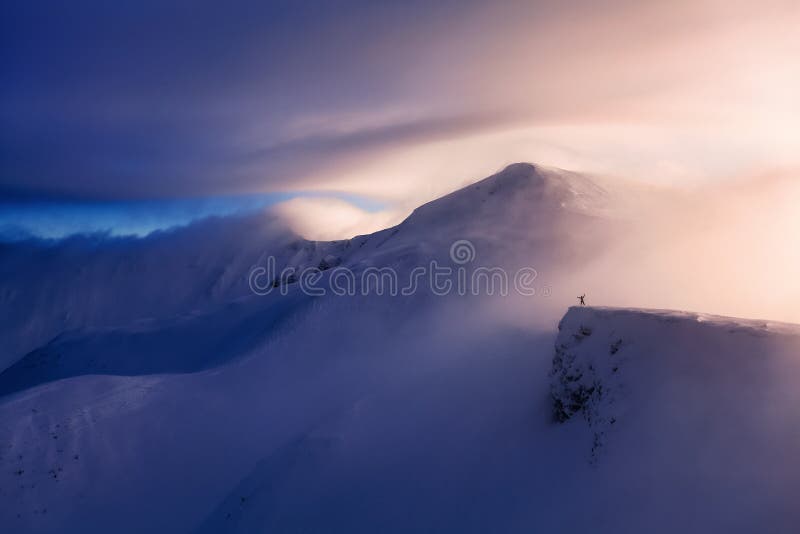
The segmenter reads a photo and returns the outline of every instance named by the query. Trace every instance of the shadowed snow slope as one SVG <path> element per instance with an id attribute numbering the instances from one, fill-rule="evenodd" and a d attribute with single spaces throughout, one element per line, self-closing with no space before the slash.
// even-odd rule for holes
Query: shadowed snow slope
<path id="1" fill-rule="evenodd" d="M 793 459 L 800 445 L 797 378 L 800 374 L 800 327 L 683 313 L 618 309 L 573 308 L 561 322 L 551 374 L 550 390 L 556 422 L 542 417 L 541 377 L 530 376 L 528 401 L 498 366 L 514 366 L 513 360 L 476 361 L 465 354 L 455 375 L 416 382 L 413 394 L 389 392 L 363 399 L 346 412 L 325 421 L 266 456 L 209 517 L 199 532 L 284 532 L 293 529 L 310 532 L 616 532 L 793 532 L 800 518 L 793 499 L 800 489 L 800 468 Z M 519 401 L 529 402 L 527 422 L 520 420 Z M 412 415 L 412 424 L 397 410 L 400 405 Z M 521 349 L 512 344 L 498 345 L 513 353 Z"/>
<path id="2" fill-rule="evenodd" d="M 79 375 L 6 397 L 0 405 L 0 520 L 18 532 L 275 532 L 573 532 L 585 529 L 595 532 L 792 532 L 800 519 L 793 500 L 800 490 L 798 392 L 800 327 L 672 312 L 574 308 L 562 319 L 554 350 L 552 336 L 508 327 L 487 317 L 475 299 L 428 302 L 360 298 L 323 300 L 248 356 L 207 371 L 184 374 L 120 377 Z"/>
<path id="3" fill-rule="evenodd" d="M 628 506 L 641 516 L 643 529 L 647 518 L 664 524 L 665 532 L 791 532 L 800 522 L 800 514 L 790 496 L 800 493 L 800 467 L 794 458 L 800 447 L 800 387 L 800 326 L 729 318 L 692 313 L 625 309 L 572 308 L 560 323 L 550 384 L 555 420 L 585 427 L 588 431 L 586 446 L 597 465 L 609 468 L 605 495 L 596 497 L 611 507 Z M 628 520 L 618 517 L 614 522 L 623 524 Z"/>
<path id="4" fill-rule="evenodd" d="M 800 327 L 684 313 L 626 309 L 572 308 L 554 328 L 574 287 L 528 298 L 464 295 L 437 296 L 423 288 L 410 296 L 368 295 L 310 297 L 292 282 L 265 296 L 249 295 L 248 273 L 272 255 L 281 268 L 340 264 L 353 270 L 389 266 L 403 274 L 434 259 L 448 265 L 451 242 L 469 238 L 478 255 L 470 265 L 534 265 L 545 279 L 558 270 L 562 287 L 575 285 L 571 269 L 586 264 L 622 224 L 607 213 L 615 195 L 582 176 L 520 164 L 420 208 L 397 227 L 344 241 L 314 242 L 300 239 L 268 216 L 212 220 L 138 240 L 87 238 L 6 245 L 0 252 L 0 366 L 9 366 L 0 376 L 0 526 L 14 533 L 220 533 L 597 532 L 620 533 L 661 532 L 791 533 L 800 522 L 795 500 L 800 491 L 799 430 Z"/>
<path id="5" fill-rule="evenodd" d="M 373 266 L 407 270 L 435 259 L 449 263 L 449 247 L 455 239 L 472 239 L 478 254 L 475 263 L 505 266 L 534 265 L 540 269 L 557 264 L 561 268 L 590 256 L 609 233 L 609 225 L 601 223 L 602 207 L 608 204 L 608 195 L 586 178 L 565 171 L 547 170 L 528 164 L 516 164 L 487 179 L 421 207 L 399 226 L 348 240 L 328 242 L 307 241 L 296 236 L 272 215 L 215 218 L 141 238 L 110 238 L 99 236 L 79 236 L 59 241 L 36 241 L 0 244 L 0 371 L 52 341 L 58 336 L 73 329 L 126 328 L 139 320 L 164 320 L 191 313 L 209 313 L 222 304 L 251 294 L 247 278 L 254 265 L 264 265 L 268 256 L 275 257 L 277 270 L 290 266 L 301 268 L 317 266 L 327 257 L 356 271 Z"/>

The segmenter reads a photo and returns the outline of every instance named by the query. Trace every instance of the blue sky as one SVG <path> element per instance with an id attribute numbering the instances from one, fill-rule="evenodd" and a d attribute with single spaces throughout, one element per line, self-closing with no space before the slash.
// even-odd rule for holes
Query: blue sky
<path id="1" fill-rule="evenodd" d="M 384 210 L 385 205 L 379 201 L 346 193 L 303 191 L 199 198 L 101 201 L 56 200 L 52 199 L 21 202 L 0 202 L 0 240 L 14 240 L 32 237 L 55 239 L 77 234 L 103 233 L 114 236 L 144 236 L 154 231 L 184 225 L 205 217 L 248 213 L 275 205 L 296 198 L 315 198 L 340 200 L 368 213 Z"/>

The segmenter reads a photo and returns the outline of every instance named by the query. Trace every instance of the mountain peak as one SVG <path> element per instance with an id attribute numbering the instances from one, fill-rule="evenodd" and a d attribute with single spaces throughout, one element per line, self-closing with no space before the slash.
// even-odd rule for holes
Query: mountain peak
<path id="1" fill-rule="evenodd" d="M 502 171 L 496 174 L 521 173 L 527 173 L 529 174 L 536 173 L 541 166 L 533 163 L 527 162 L 518 162 L 507 165 Z"/>
<path id="2" fill-rule="evenodd" d="M 537 165 L 532 163 L 526 162 L 518 162 L 507 165 L 502 171 L 496 174 L 502 175 L 511 174 L 529 174 L 536 173 L 537 169 Z"/>
<path id="3" fill-rule="evenodd" d="M 530 163 L 524 162 L 510 164 L 502 170 L 490 176 L 475 183 L 472 187 L 478 189 L 482 186 L 492 186 L 496 189 L 500 187 L 518 187 L 536 184 L 543 184 L 547 177 L 541 172 L 542 168 Z"/>
<path id="4" fill-rule="evenodd" d="M 465 217 L 472 220 L 481 219 L 486 223 L 505 218 L 511 213 L 531 212 L 541 214 L 559 212 L 565 210 L 589 214 L 601 212 L 608 198 L 607 192 L 587 177 L 580 174 L 525 162 L 511 164 L 495 174 L 417 208 L 407 221 L 416 224 L 437 225 Z"/>

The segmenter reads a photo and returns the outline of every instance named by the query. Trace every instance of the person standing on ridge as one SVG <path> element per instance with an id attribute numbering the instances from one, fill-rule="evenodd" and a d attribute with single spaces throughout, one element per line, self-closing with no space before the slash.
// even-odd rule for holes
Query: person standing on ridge
<path id="1" fill-rule="evenodd" d="M 576 298 L 580 299 L 579 300 L 580 306 L 585 306 L 585 294 L 584 294 Z"/>

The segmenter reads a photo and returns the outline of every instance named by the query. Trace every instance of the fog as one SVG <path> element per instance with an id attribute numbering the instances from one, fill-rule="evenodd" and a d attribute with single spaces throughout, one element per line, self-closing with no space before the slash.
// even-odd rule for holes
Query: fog
<path id="1" fill-rule="evenodd" d="M 0 247 L 4 347 L 16 346 L 21 353 L 2 355 L 6 363 L 37 347 L 0 381 L 0 441 L 7 444 L 0 483 L 25 486 L 0 504 L 0 520 L 19 521 L 20 531 L 195 531 L 328 530 L 331 524 L 349 532 L 407 532 L 425 525 L 456 532 L 604 529 L 665 532 L 718 529 L 743 517 L 782 529 L 792 503 L 746 492 L 755 487 L 793 496 L 796 476 L 782 464 L 797 441 L 792 431 L 796 338 L 776 338 L 732 324 L 708 325 L 686 320 L 677 333 L 658 317 L 595 325 L 600 356 L 607 354 L 610 335 L 623 335 L 645 366 L 624 373 L 631 396 L 605 457 L 592 463 L 592 428 L 585 423 L 554 425 L 548 380 L 559 319 L 584 291 L 589 304 L 683 309 L 797 321 L 790 297 L 797 296 L 796 206 L 798 187 L 789 177 L 743 181 L 738 186 L 687 191 L 645 188 L 610 179 L 516 166 L 488 187 L 471 188 L 418 210 L 402 227 L 329 250 L 326 243 L 304 243 L 271 214 L 216 218 L 140 239 L 87 236 L 58 241 L 21 241 Z M 285 264 L 302 260 L 314 265 L 333 249 L 354 265 L 391 266 L 402 273 L 433 258 L 446 261 L 454 238 L 471 240 L 476 250 L 475 266 L 536 267 L 537 295 L 438 296 L 424 286 L 411 296 L 310 297 L 292 283 L 287 294 L 251 295 L 246 284 L 248 270 L 273 253 Z M 767 507 L 747 511 L 729 504 L 742 494 Z M 63 456 L 70 459 L 54 485 L 47 473 Z M 759 450 L 758 469 L 738 469 Z"/>
<path id="2" fill-rule="evenodd" d="M 800 322 L 800 281 L 796 273 L 800 272 L 800 211 L 800 186 L 792 174 L 743 180 L 735 184 L 709 186 L 693 190 L 662 191 L 645 200 L 633 213 L 630 224 L 608 242 L 603 253 L 571 277 L 575 284 L 586 288 L 594 304 L 693 310 L 735 316 L 794 322 Z"/>
<path id="3" fill-rule="evenodd" d="M 390 247 L 365 250 L 351 260 L 363 266 L 371 264 L 399 269 L 401 276 L 435 258 L 446 261 L 450 244 L 457 239 L 471 239 L 478 253 L 474 265 L 505 268 L 511 277 L 523 265 L 538 270 L 536 296 L 491 297 L 486 308 L 516 321 L 516 316 L 551 328 L 566 307 L 577 303 L 576 296 L 586 292 L 589 305 L 679 309 L 775 321 L 800 322 L 800 279 L 800 247 L 796 246 L 800 230 L 800 186 L 791 173 L 760 176 L 688 190 L 652 187 L 601 176 L 587 178 L 560 171 L 548 171 L 545 190 L 509 188 L 490 198 L 473 189 L 416 212 Z M 35 239 L 5 244 L 0 249 L 5 352 L 0 360 L 7 363 L 66 328 L 112 326 L 137 317 L 165 317 L 248 295 L 246 273 L 268 255 L 277 254 L 289 263 L 299 238 L 275 218 L 285 218 L 295 231 L 310 238 L 341 238 L 389 224 L 401 218 L 400 211 L 365 212 L 337 202 L 300 199 L 266 214 L 214 218 L 143 238 L 115 238 L 102 235 L 45 241 Z M 309 248 L 324 257 L 325 242 L 310 243 Z"/>
<path id="4" fill-rule="evenodd" d="M 550 198 L 541 200 L 536 192 L 510 195 L 497 210 L 476 211 L 466 205 L 451 209 L 467 209 L 477 218 L 466 225 L 445 218 L 434 223 L 437 232 L 446 234 L 436 245 L 444 248 L 453 239 L 468 237 L 477 243 L 479 263 L 510 268 L 524 264 L 537 268 L 542 284 L 552 292 L 548 297 L 537 296 L 522 306 L 547 312 L 548 317 L 577 302 L 575 296 L 586 292 L 591 305 L 680 309 L 776 321 L 800 322 L 800 279 L 796 276 L 800 269 L 800 185 L 793 170 L 777 170 L 771 173 L 740 177 L 695 187 L 656 186 L 605 175 L 572 175 L 559 170 L 555 180 L 564 180 L 581 193 L 575 198 L 554 188 Z M 335 205 L 326 204 L 325 209 L 287 209 L 282 212 L 296 231 L 307 238 L 326 236 L 341 238 L 372 231 L 382 223 L 399 221 L 410 209 L 394 209 L 377 213 L 351 213 L 351 206 L 339 211 Z M 551 210 L 556 203 L 565 203 L 564 210 Z M 424 240 L 436 240 L 427 234 Z"/>

